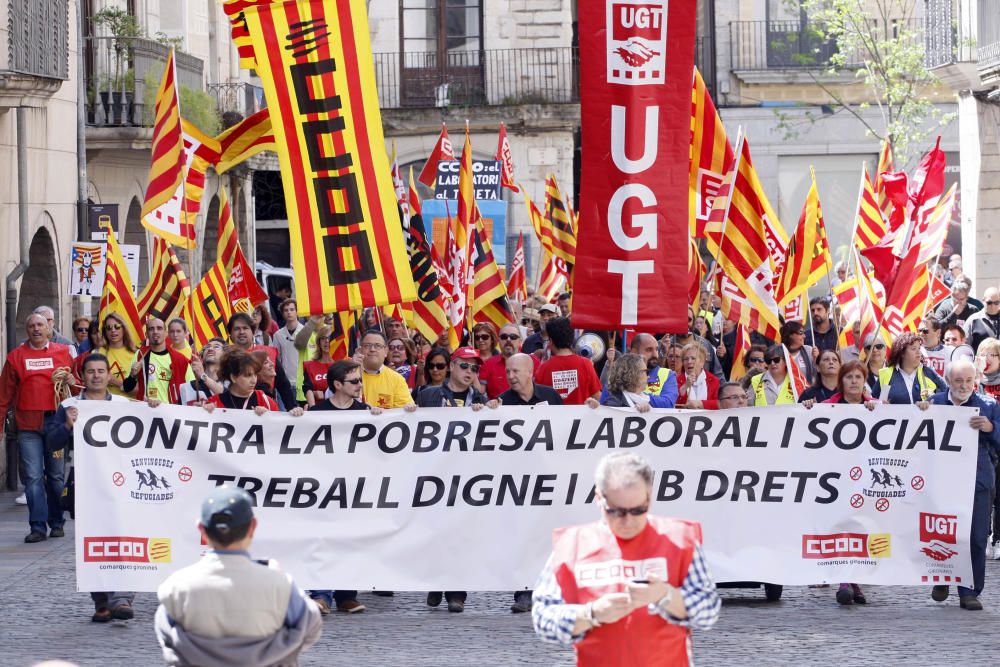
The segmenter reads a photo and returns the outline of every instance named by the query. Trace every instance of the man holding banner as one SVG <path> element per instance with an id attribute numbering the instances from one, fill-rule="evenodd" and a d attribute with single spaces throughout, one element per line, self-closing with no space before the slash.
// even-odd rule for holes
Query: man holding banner
<path id="1" fill-rule="evenodd" d="M 651 465 L 635 454 L 620 452 L 604 456 L 595 471 L 596 501 L 602 512 L 603 521 L 555 530 L 553 551 L 535 587 L 533 617 L 535 632 L 545 641 L 575 646 L 578 665 L 678 665 L 690 663 L 690 629 L 710 629 L 717 621 L 721 603 L 701 549 L 701 525 L 695 522 L 648 515 L 654 475 Z"/>

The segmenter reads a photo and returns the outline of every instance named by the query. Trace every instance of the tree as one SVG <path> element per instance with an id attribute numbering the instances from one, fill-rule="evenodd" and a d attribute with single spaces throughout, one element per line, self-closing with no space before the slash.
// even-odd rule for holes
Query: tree
<path id="1" fill-rule="evenodd" d="M 937 79 L 926 69 L 922 22 L 915 17 L 918 0 L 802 0 L 802 7 L 810 18 L 811 25 L 827 39 L 835 43 L 837 49 L 822 62 L 816 57 L 816 64 L 825 65 L 829 74 L 854 73 L 869 89 L 872 103 L 850 104 L 832 87 L 810 72 L 813 82 L 831 97 L 832 105 L 851 114 L 876 138 L 889 141 L 899 164 L 905 164 L 910 157 L 920 152 L 927 138 L 941 126 L 951 122 L 954 114 L 943 114 L 927 95 Z M 880 122 L 874 124 L 862 111 L 873 106 L 878 109 Z M 783 117 L 781 122 L 787 133 L 790 129 L 789 118 Z M 818 119 L 809 115 L 810 122 Z"/>

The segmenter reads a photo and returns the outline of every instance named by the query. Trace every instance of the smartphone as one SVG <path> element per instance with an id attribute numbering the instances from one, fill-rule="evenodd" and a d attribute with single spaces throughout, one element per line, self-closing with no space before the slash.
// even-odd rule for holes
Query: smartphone
<path id="1" fill-rule="evenodd" d="M 648 584 L 650 583 L 648 579 L 632 579 L 632 583 L 639 584 Z"/>
<path id="2" fill-rule="evenodd" d="M 269 567 L 269 559 L 255 559 L 255 562 L 262 565 L 266 567 Z"/>

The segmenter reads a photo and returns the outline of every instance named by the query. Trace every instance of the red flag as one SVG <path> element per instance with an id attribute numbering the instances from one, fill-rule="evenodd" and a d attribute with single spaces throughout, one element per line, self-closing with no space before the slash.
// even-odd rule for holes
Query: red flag
<path id="1" fill-rule="evenodd" d="M 433 188 L 436 182 L 437 168 L 438 162 L 442 160 L 454 160 L 455 158 L 452 145 L 447 130 L 446 126 L 443 122 L 441 132 L 433 150 L 430 156 L 424 166 L 418 178 L 419 181 L 428 187 Z"/>
<path id="2" fill-rule="evenodd" d="M 519 192 L 519 187 L 515 184 L 513 159 L 509 141 L 507 137 L 505 124 L 501 123 L 500 128 L 497 151 L 495 159 L 501 162 L 501 186 L 509 189 L 515 193 Z"/>
<path id="3" fill-rule="evenodd" d="M 809 386 L 802 370 L 799 365 L 791 356 L 788 348 L 786 344 L 782 343 L 783 353 L 789 378 L 789 387 L 792 392 L 796 403 L 801 393 Z"/>
<path id="4" fill-rule="evenodd" d="M 523 300 L 527 297 L 524 246 L 523 232 L 519 234 L 518 243 L 510 267 L 510 271 L 507 277 L 507 290 L 508 296 L 514 299 Z"/>

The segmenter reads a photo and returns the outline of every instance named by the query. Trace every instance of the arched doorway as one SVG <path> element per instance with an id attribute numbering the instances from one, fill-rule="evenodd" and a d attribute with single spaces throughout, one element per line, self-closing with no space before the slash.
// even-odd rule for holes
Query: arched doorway
<path id="1" fill-rule="evenodd" d="M 139 292 L 149 280 L 150 262 L 146 230 L 141 223 L 141 204 L 137 197 L 133 197 L 130 203 L 124 226 L 124 233 L 120 241 L 122 245 L 130 244 L 139 246 L 139 276 L 131 276 L 136 282 Z"/>
<path id="2" fill-rule="evenodd" d="M 14 334 L 17 340 L 22 340 L 26 320 L 35 308 L 41 305 L 48 305 L 55 311 L 57 325 L 60 321 L 59 274 L 53 240 L 48 230 L 43 227 L 37 230 L 32 239 L 29 250 L 29 267 L 21 279 L 16 318 L 17 330 Z"/>

